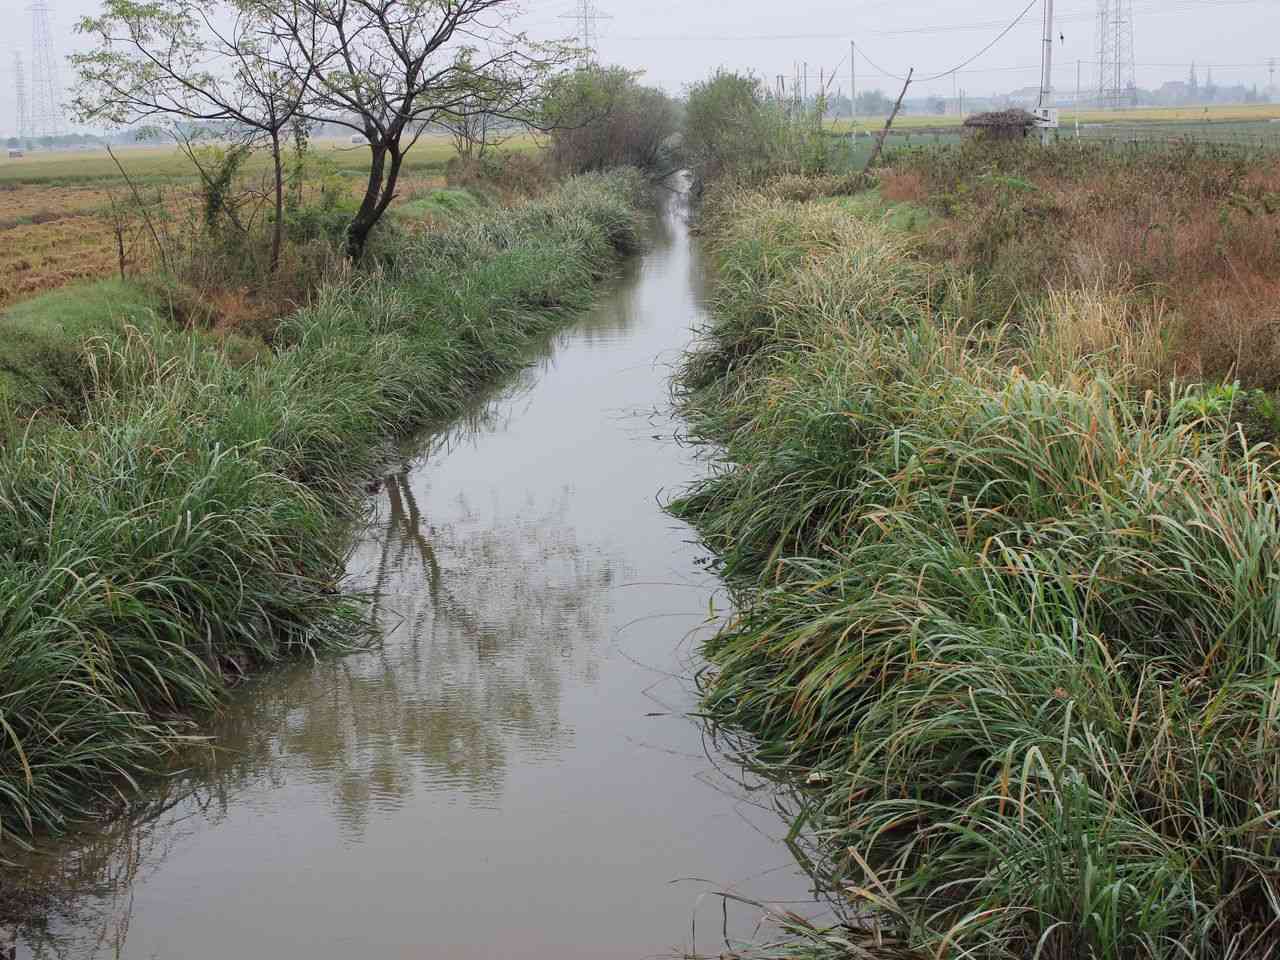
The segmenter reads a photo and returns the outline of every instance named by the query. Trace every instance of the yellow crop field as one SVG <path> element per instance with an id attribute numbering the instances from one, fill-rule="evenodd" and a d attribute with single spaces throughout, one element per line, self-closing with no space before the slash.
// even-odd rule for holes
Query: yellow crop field
<path id="1" fill-rule="evenodd" d="M 0 186 L 9 183 L 83 182 L 120 179 L 120 174 L 114 162 L 105 150 L 34 152 L 23 158 L 0 161 Z M 190 162 L 181 152 L 172 146 L 118 146 L 113 150 L 130 178 L 143 181 L 192 179 L 194 175 Z M 354 173 L 368 170 L 369 148 L 334 139 L 319 139 L 312 142 L 312 149 L 319 156 L 331 161 L 340 170 Z M 453 143 L 447 136 L 423 137 L 406 156 L 405 171 L 411 172 L 442 168 L 455 154 Z M 269 157 L 260 151 L 252 157 L 246 167 L 248 171 L 268 172 Z M 517 138 L 503 145 L 502 149 L 513 150 L 534 149 L 534 138 L 526 136 Z M 4 216 L 5 202 L 0 196 L 0 219 Z"/>
<path id="2" fill-rule="evenodd" d="M 119 269 L 119 249 L 111 212 L 112 202 L 127 203 L 131 191 L 106 150 L 39 152 L 20 159 L 0 160 L 0 307 L 73 281 L 110 275 Z M 169 146 L 132 146 L 115 148 L 116 155 L 132 182 L 151 200 L 159 194 L 170 218 L 187 217 L 197 201 L 194 169 L 182 153 Z M 407 156 L 397 202 L 406 202 L 443 185 L 443 168 L 455 153 L 452 141 L 439 136 L 421 140 Z M 316 140 L 311 147 L 349 177 L 353 197 L 358 196 L 363 185 L 361 174 L 369 166 L 368 148 L 336 140 Z M 144 269 L 153 254 L 139 223 L 132 223 L 124 239 L 127 270 Z M 267 175 L 269 158 L 259 153 L 248 162 L 247 173 Z M 530 137 L 513 140 L 502 149 L 527 150 L 536 146 Z"/>
<path id="3" fill-rule="evenodd" d="M 1076 122 L 1077 116 L 1081 123 L 1097 124 L 1172 123 L 1235 123 L 1280 120 L 1280 104 L 1247 104 L 1225 106 L 1133 109 L 1129 110 L 1084 110 L 1080 111 L 1062 110 L 1059 121 L 1064 124 Z M 895 130 L 937 129 L 959 127 L 964 118 L 954 115 L 899 115 L 894 124 Z M 857 128 L 861 130 L 882 128 L 886 117 L 858 117 Z M 848 131 L 850 122 L 845 119 L 834 122 L 829 128 L 839 131 Z"/>

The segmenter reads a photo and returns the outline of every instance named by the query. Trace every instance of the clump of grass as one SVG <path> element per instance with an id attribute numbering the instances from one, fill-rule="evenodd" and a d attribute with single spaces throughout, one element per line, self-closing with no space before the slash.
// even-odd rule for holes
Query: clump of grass
<path id="1" fill-rule="evenodd" d="M 468 191 L 460 189 L 437 189 L 413 199 L 396 208 L 396 215 L 413 219 L 430 218 L 443 219 L 476 213 L 483 204 L 481 199 Z"/>
<path id="2" fill-rule="evenodd" d="M 8 408 L 0 457 L 0 672 L 0 829 L 10 843 L 43 831 L 59 831 L 135 791 L 140 777 L 159 768 L 195 731 L 186 719 L 217 707 L 232 679 L 266 663 L 341 648 L 360 636 L 363 608 L 340 593 L 349 519 L 361 509 L 354 482 L 379 463 L 386 437 L 459 413 L 480 384 L 519 368 L 533 343 L 589 299 L 593 283 L 637 240 L 638 177 L 623 173 L 572 181 L 537 202 L 410 241 L 381 272 L 356 277 L 326 289 L 276 329 L 271 350 L 234 361 L 204 334 L 166 324 L 140 304 L 131 321 L 107 310 L 43 316 L 74 295 L 34 302 L 14 321 L 51 334 L 32 348 L 30 367 L 39 374 L 46 354 L 57 358 L 66 395 L 79 400 L 66 419 L 23 417 Z"/>
<path id="3" fill-rule="evenodd" d="M 1273 390 L 1280 386 L 1280 339 L 1275 335 L 1279 289 L 1274 279 L 1280 268 L 1280 154 L 1190 143 L 1167 145 L 1147 150 L 1116 150 L 1104 144 L 1071 141 L 1048 150 L 1022 145 L 965 145 L 900 152 L 882 178 L 884 196 L 927 203 L 943 217 L 932 230 L 930 256 L 980 274 L 985 308 L 1022 317 L 1035 310 L 1047 288 L 1141 292 L 1140 300 L 1157 305 L 1170 375 L 1239 380 L 1246 386 Z"/>
<path id="4" fill-rule="evenodd" d="M 1142 388 L 1159 357 L 1144 322 L 1098 296 L 1057 294 L 1029 330 L 988 317 L 955 318 L 900 233 L 883 224 L 841 221 L 827 206 L 740 195 L 711 223 L 718 282 L 714 326 L 681 375 L 682 402 L 697 435 L 721 449 L 722 468 L 675 505 L 721 556 L 741 613 L 706 649 L 715 667 L 705 703 L 715 721 L 753 734 L 758 764 L 805 787 L 808 818 L 827 855 L 819 867 L 855 912 L 873 909 L 918 956 L 1150 958 L 1267 956 L 1280 946 L 1280 855 L 1273 840 L 1280 811 L 1280 670 L 1274 648 L 1280 616 L 1280 478 L 1275 447 L 1244 443 L 1227 410 Z M 843 956 L 835 936 L 816 955 Z"/>
<path id="5" fill-rule="evenodd" d="M 157 325 L 163 308 L 151 291 L 141 285 L 119 281 L 103 281 L 57 291 L 7 309 L 0 317 L 0 338 L 6 346 L 0 360 L 0 406 L 7 405 L 25 414 L 47 406 L 64 413 L 72 412 L 84 403 L 83 387 L 86 382 L 83 345 L 92 336 L 120 333 L 126 326 L 149 327 Z"/>

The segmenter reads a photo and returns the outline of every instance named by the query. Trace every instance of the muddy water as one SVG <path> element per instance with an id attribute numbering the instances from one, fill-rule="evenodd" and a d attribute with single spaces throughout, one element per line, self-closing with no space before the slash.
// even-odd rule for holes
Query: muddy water
<path id="1" fill-rule="evenodd" d="M 350 561 L 352 584 L 372 593 L 386 641 L 360 656 L 294 668 L 246 688 L 216 730 L 218 754 L 171 784 L 140 816 L 84 840 L 42 868 L 79 895 L 46 931 L 22 933 L 18 956 L 206 958 L 635 958 L 721 952 L 721 905 L 705 892 L 725 888 L 750 896 L 803 899 L 807 887 L 778 838 L 787 828 L 767 812 L 767 794 L 743 794 L 690 718 L 697 638 L 723 598 L 687 528 L 663 515 L 657 498 L 687 482 L 699 468 L 671 438 L 676 426 L 666 417 L 667 377 L 701 317 L 699 265 L 678 199 L 654 223 L 651 243 L 585 318 L 547 346 L 539 360 L 451 429 L 422 438 L 374 495 L 374 519 Z M 759 912 L 735 907 L 730 922 L 746 934 Z"/>

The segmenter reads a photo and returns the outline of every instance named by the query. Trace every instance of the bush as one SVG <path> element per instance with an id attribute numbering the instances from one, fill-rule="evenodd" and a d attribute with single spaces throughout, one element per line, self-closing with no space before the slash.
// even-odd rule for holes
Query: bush
<path id="1" fill-rule="evenodd" d="M 720 70 L 710 79 L 690 87 L 685 119 L 684 143 L 686 156 L 700 185 L 724 179 L 755 185 L 782 174 L 821 176 L 833 173 L 846 149 L 822 130 L 822 120 L 826 112 L 826 100 L 820 96 L 813 106 L 796 111 L 770 97 L 762 82 L 753 75 Z"/>
<path id="2" fill-rule="evenodd" d="M 672 141 L 679 129 L 678 107 L 663 91 L 639 85 L 635 75 L 619 67 L 605 68 L 592 67 L 579 70 L 565 78 L 553 89 L 544 107 L 547 124 L 552 127 L 551 156 L 556 168 L 563 173 L 575 174 L 621 167 L 632 167 L 651 172 L 668 173 L 678 164 Z"/>
<path id="3" fill-rule="evenodd" d="M 501 153 L 486 153 L 483 157 L 470 159 L 461 156 L 453 158 L 446 167 L 446 178 L 450 187 L 465 190 L 482 197 L 494 197 L 503 202 L 512 203 L 535 197 L 547 191 L 553 184 L 553 178 L 545 160 L 540 154 L 510 151 Z"/>

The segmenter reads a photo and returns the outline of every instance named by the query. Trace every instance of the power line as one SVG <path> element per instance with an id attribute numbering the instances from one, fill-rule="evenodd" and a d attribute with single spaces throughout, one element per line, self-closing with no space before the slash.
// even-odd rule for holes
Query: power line
<path id="1" fill-rule="evenodd" d="M 955 67 L 932 75 L 916 78 L 916 82 L 924 83 L 931 82 L 962 71 L 992 49 L 1017 26 L 1021 23 L 1040 0 L 1031 0 L 1028 4 L 1014 20 L 1006 25 L 992 40 L 976 53 Z M 888 77 L 905 82 L 906 77 L 887 72 L 868 57 L 863 47 L 859 46 L 856 51 L 868 64 Z"/>
<path id="2" fill-rule="evenodd" d="M 973 67 L 948 75 L 957 76 L 974 76 L 1004 74 L 1042 74 L 1042 64 L 1020 64 Z M 1280 68 L 1280 58 L 1270 58 L 1256 61 L 1228 63 L 1206 63 L 1197 61 L 1195 65 L 1202 69 L 1210 67 L 1216 71 L 1248 71 L 1255 72 L 1268 69 L 1271 59 L 1275 59 Z M 1060 84 L 1068 78 L 1074 78 L 1078 63 L 1081 67 L 1093 68 L 1098 66 L 1098 61 L 1084 58 L 1052 66 L 1056 85 Z M 1188 62 L 1137 61 L 1134 66 L 1139 70 L 1154 69 L 1177 69 L 1185 71 L 1193 65 Z M 876 67 L 862 75 L 892 79 L 902 79 Z M 765 74 L 772 76 L 776 73 L 780 75 L 782 71 L 767 70 Z"/>
<path id="3" fill-rule="evenodd" d="M 984 30 L 999 28 L 1004 21 L 998 20 L 986 20 L 940 25 L 930 25 L 875 31 L 876 36 L 888 37 Z M 1155 14 L 1190 13 L 1214 7 L 1249 5 L 1262 2 L 1264 0 L 1181 0 L 1171 5 L 1167 3 L 1149 3 L 1137 8 L 1136 12 Z M 1093 19 L 1096 15 L 1093 11 L 1079 10 L 1058 11 L 1055 17 L 1055 22 L 1085 22 Z"/>
<path id="4" fill-rule="evenodd" d="M 832 31 L 818 32 L 743 34 L 720 34 L 702 33 L 623 35 L 614 39 L 639 42 L 672 40 L 741 42 L 830 40 Z M 887 38 L 946 33 L 978 31 L 1001 28 L 1005 20 L 985 20 L 939 25 L 935 24 L 886 30 L 861 31 L 862 35 Z M 1134 7 L 1134 12 L 1149 15 L 1192 13 L 1222 7 L 1255 5 L 1268 0 L 1176 0 L 1171 4 L 1166 2 L 1148 3 Z M 1085 22 L 1094 20 L 1097 14 L 1091 10 L 1062 11 L 1054 17 L 1057 22 Z"/>

